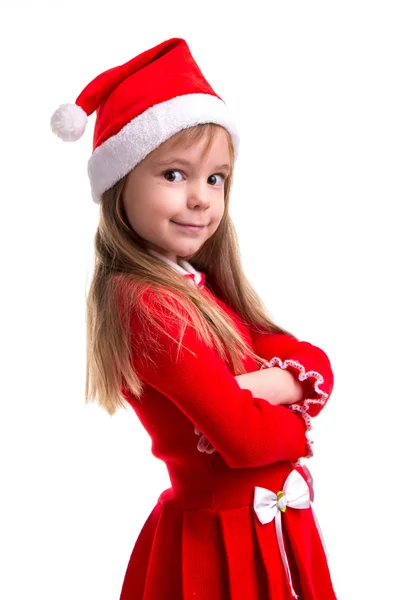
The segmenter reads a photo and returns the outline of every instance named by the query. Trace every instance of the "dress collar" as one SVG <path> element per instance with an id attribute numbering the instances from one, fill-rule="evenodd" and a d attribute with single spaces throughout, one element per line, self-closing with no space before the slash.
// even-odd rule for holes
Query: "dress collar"
<path id="1" fill-rule="evenodd" d="M 163 255 L 152 249 L 147 249 L 151 254 L 156 257 L 168 264 L 173 268 L 180 273 L 186 278 L 190 278 L 194 285 L 198 285 L 202 289 L 205 285 L 205 273 L 198 271 L 187 261 L 180 257 L 177 258 L 179 265 Z"/>

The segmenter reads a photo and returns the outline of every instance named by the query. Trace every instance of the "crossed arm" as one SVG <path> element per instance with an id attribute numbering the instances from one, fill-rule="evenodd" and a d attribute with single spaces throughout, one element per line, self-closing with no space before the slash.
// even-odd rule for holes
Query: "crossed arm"
<path id="1" fill-rule="evenodd" d="M 241 389 L 250 391 L 255 398 L 265 400 L 271 405 L 292 405 L 299 410 L 306 422 L 308 431 L 311 427 L 310 420 L 307 415 L 307 409 L 304 405 L 306 395 L 304 385 L 299 380 L 298 375 L 280 367 L 270 367 L 267 369 L 263 369 L 236 376 L 234 377 Z M 197 429 L 196 433 L 201 436 L 198 447 L 199 450 L 212 454 L 215 450 L 206 437 Z M 308 447 L 307 457 L 313 456 L 312 442 L 309 438 L 307 441 Z M 319 412 L 320 408 L 315 412 Z"/>
<path id="2" fill-rule="evenodd" d="M 230 468 L 244 468 L 261 466 L 284 460 L 294 461 L 309 454 L 309 441 L 306 434 L 310 427 L 309 417 L 317 415 L 330 394 L 333 380 L 328 358 L 320 349 L 286 335 L 254 334 L 253 345 L 255 352 L 266 360 L 259 371 L 236 377 L 236 383 L 228 367 L 212 349 L 199 342 L 196 332 L 190 326 L 186 329 L 178 355 L 174 341 L 178 339 L 179 331 L 174 317 L 179 307 L 171 299 L 171 307 L 160 305 L 153 291 L 149 289 L 141 300 L 147 310 L 151 310 L 158 323 L 158 329 L 147 324 L 132 310 L 131 326 L 139 343 L 133 347 L 135 367 L 140 379 L 172 401 L 195 426 L 195 432 L 207 441 L 214 451 L 218 451 Z M 150 336 L 158 343 L 157 361 L 149 361 L 140 350 L 140 341 Z M 249 386 L 257 386 L 257 393 L 249 392 Z M 279 405 L 289 403 L 291 410 Z M 202 372 L 207 373 L 206 378 L 198 375 Z M 298 382 L 303 388 L 300 396 Z"/>
<path id="3" fill-rule="evenodd" d="M 292 336 L 277 334 L 269 335 L 259 334 L 252 331 L 252 338 L 254 349 L 258 355 L 264 357 L 266 362 L 260 370 L 237 376 L 235 378 L 240 388 L 248 390 L 256 397 L 267 401 L 271 405 L 285 405 L 293 411 L 301 415 L 305 420 L 307 432 L 312 429 L 311 418 L 317 416 L 325 405 L 332 392 L 334 381 L 334 377 L 329 358 L 323 350 L 307 342 L 298 340 Z M 308 440 L 308 458 L 313 455 L 311 444 L 313 440 Z"/>
<path id="4" fill-rule="evenodd" d="M 329 358 L 323 350 L 305 341 L 300 341 L 291 335 L 279 334 L 266 334 L 250 328 L 253 348 L 256 353 L 265 359 L 264 365 L 257 371 L 241 376 L 237 380 L 240 387 L 255 389 L 259 397 L 267 400 L 271 404 L 286 405 L 293 410 L 302 414 L 306 421 L 308 430 L 312 428 L 310 418 L 317 416 L 325 405 L 332 392 L 334 384 L 334 376 Z"/>

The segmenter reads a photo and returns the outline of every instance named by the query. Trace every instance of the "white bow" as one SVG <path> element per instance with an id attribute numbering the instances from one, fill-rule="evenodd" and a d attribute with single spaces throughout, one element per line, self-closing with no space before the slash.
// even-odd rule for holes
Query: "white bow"
<path id="1" fill-rule="evenodd" d="M 306 482 L 297 470 L 293 470 L 289 475 L 286 480 L 283 487 L 283 491 L 278 491 L 277 494 L 267 489 L 259 487 L 255 487 L 254 502 L 254 509 L 260 522 L 264 525 L 275 519 L 276 530 L 282 559 L 289 582 L 292 594 L 295 599 L 299 597 L 293 588 L 291 575 L 288 561 L 284 546 L 282 530 L 281 513 L 286 511 L 287 507 L 298 509 L 303 509 L 311 507 L 309 488 Z"/>

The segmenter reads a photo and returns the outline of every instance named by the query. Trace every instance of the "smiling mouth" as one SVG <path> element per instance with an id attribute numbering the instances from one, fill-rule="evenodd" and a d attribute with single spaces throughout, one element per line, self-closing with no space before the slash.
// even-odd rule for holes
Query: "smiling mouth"
<path id="1" fill-rule="evenodd" d="M 205 225 L 200 225 L 188 224 L 180 223 L 172 221 L 173 223 L 183 227 L 188 227 L 197 229 L 201 229 L 205 227 Z"/>

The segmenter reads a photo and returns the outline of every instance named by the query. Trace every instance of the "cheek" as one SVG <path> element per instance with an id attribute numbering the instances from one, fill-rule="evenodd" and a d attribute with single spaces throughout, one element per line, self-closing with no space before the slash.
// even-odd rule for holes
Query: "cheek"
<path id="1" fill-rule="evenodd" d="M 140 182 L 140 186 L 139 184 L 132 186 L 130 190 L 128 187 L 125 206 L 128 218 L 133 225 L 132 222 L 140 224 L 145 223 L 151 215 L 155 213 L 154 201 L 155 195 L 149 187 Z"/>
<path id="2" fill-rule="evenodd" d="M 142 198 L 137 195 L 134 197 L 130 197 L 126 203 L 125 208 L 127 217 L 130 224 L 133 229 L 140 235 L 144 234 L 144 229 L 151 223 L 151 219 L 149 219 L 149 207 L 146 202 L 142 202 Z"/>
<path id="3" fill-rule="evenodd" d="M 155 218 L 166 223 L 175 218 L 176 219 L 178 215 L 182 215 L 184 203 L 181 196 L 174 190 L 163 190 L 159 189 L 152 199 L 151 206 L 151 215 Z"/>

